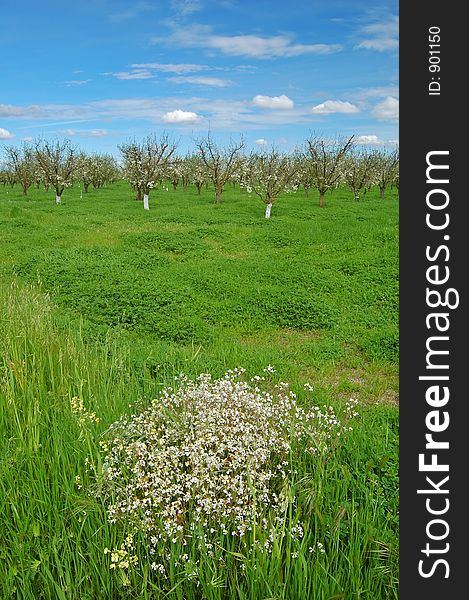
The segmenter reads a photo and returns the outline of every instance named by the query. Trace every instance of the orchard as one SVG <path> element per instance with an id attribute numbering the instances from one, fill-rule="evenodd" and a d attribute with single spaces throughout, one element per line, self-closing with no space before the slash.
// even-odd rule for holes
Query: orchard
<path id="1" fill-rule="evenodd" d="M 31 185 L 42 186 L 46 192 L 51 188 L 55 191 L 55 201 L 59 205 L 65 189 L 78 183 L 86 194 L 91 186 L 95 189 L 109 185 L 118 180 L 126 180 L 135 192 L 135 199 L 142 202 L 145 210 L 150 210 L 149 199 L 150 191 L 156 199 L 158 190 L 194 185 L 199 195 L 203 186 L 213 188 L 216 204 L 221 204 L 225 187 L 229 182 L 265 204 L 265 218 L 270 218 L 273 205 L 281 195 L 300 189 L 308 196 L 311 190 L 318 191 L 319 205 L 322 209 L 334 190 L 340 187 L 348 188 L 357 202 L 373 187 L 379 188 L 380 199 L 384 199 L 386 189 L 399 186 L 399 150 L 388 151 L 364 148 L 354 143 L 354 135 L 347 138 L 325 139 L 313 134 L 291 153 L 280 152 L 276 147 L 248 153 L 243 139 L 232 141 L 225 147 L 214 140 L 210 132 L 205 137 L 197 139 L 193 150 L 183 155 L 177 152 L 177 144 L 165 134 L 148 136 L 141 141 L 133 140 L 119 145 L 117 157 L 102 153 L 87 154 L 72 145 L 69 140 L 51 142 L 40 140 L 30 143 L 23 143 L 22 147 L 6 146 L 0 172 L 0 181 L 4 187 L 20 186 L 25 197 Z"/>

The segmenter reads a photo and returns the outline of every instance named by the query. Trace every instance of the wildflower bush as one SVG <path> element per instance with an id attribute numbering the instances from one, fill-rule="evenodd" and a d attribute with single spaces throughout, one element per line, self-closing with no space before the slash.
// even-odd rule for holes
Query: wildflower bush
<path id="1" fill-rule="evenodd" d="M 153 569 L 163 575 L 164 565 L 150 557 L 167 553 L 167 548 L 185 547 L 202 529 L 205 549 L 212 550 L 211 538 L 244 539 L 257 530 L 266 536 L 265 549 L 269 549 L 276 526 L 283 521 L 291 499 L 285 492 L 285 481 L 295 476 L 294 461 L 296 452 L 300 449 L 312 457 L 324 457 L 350 428 L 348 422 L 355 415 L 355 399 L 346 403 L 343 417 L 339 418 L 332 408 L 315 406 L 309 410 L 302 409 L 287 383 L 269 384 L 268 375 L 274 369 L 268 366 L 264 375 L 245 380 L 243 369 L 229 370 L 221 379 L 212 379 L 211 374 L 201 374 L 194 381 L 179 375 L 175 388 L 167 388 L 141 413 L 121 418 L 110 427 L 101 443 L 104 455 L 100 481 L 101 493 L 108 502 L 108 518 L 111 523 L 122 525 L 127 538 L 121 547 L 105 551 L 111 555 L 111 568 L 127 568 L 138 561 L 133 552 L 134 538 L 142 539 Z M 304 531 L 299 522 L 294 529 L 299 536 Z"/>

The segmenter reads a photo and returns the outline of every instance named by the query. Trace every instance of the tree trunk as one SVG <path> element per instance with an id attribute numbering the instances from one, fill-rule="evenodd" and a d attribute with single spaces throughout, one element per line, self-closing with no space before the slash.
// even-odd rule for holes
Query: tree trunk
<path id="1" fill-rule="evenodd" d="M 149 198 L 148 194 L 144 194 L 143 200 L 144 204 L 144 208 L 145 210 L 149 210 Z"/>
<path id="2" fill-rule="evenodd" d="M 196 184 L 196 187 L 198 195 L 202 194 L 201 193 L 201 184 L 197 184 L 196 182 L 195 186 Z"/>
<path id="3" fill-rule="evenodd" d="M 265 218 L 268 219 L 270 218 L 272 206 L 272 203 L 267 203 L 266 205 L 265 214 Z"/>
<path id="4" fill-rule="evenodd" d="M 319 205 L 322 209 L 323 208 L 325 204 L 324 200 L 324 196 L 325 196 L 324 192 L 320 192 L 319 199 Z"/>
<path id="5" fill-rule="evenodd" d="M 384 199 L 385 191 L 385 187 L 381 187 L 380 185 L 380 198 L 383 199 Z"/>
<path id="6" fill-rule="evenodd" d="M 222 200 L 222 189 L 220 188 L 216 188 L 216 204 L 221 204 Z"/>
<path id="7" fill-rule="evenodd" d="M 60 205 L 61 203 L 61 197 L 60 195 L 56 195 L 56 205 Z"/>
<path id="8" fill-rule="evenodd" d="M 357 201 L 357 203 L 360 199 L 360 197 L 359 192 L 355 192 L 354 195 L 355 201 Z"/>

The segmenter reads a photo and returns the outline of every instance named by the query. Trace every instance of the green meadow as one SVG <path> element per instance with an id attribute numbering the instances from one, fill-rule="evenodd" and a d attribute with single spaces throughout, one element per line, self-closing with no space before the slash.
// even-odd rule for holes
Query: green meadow
<path id="1" fill-rule="evenodd" d="M 150 194 L 150 210 L 145 212 L 127 183 L 119 182 L 84 194 L 77 185 L 66 190 L 58 207 L 51 192 L 31 188 L 26 197 L 18 187 L 0 187 L 0 515 L 0 598 L 11 599 L 121 599 L 371 600 L 398 599 L 398 198 L 396 189 L 388 189 L 383 200 L 375 187 L 356 203 L 350 191 L 342 188 L 326 195 L 326 207 L 320 208 L 316 190 L 281 195 L 267 221 L 261 201 L 229 184 L 217 206 L 212 188 L 156 189 Z M 107 520 L 107 501 L 95 491 L 102 458 L 100 441 L 112 422 L 143 409 L 182 372 L 192 378 L 204 372 L 221 378 L 227 370 L 242 366 L 250 378 L 270 365 L 275 368 L 269 383 L 288 382 L 303 407 L 330 405 L 339 412 L 350 397 L 359 400 L 353 427 L 326 456 L 308 457 L 300 447 L 292 449 L 293 474 L 289 478 L 284 522 L 277 523 L 269 553 L 263 541 L 219 537 L 210 541 L 219 552 L 210 552 L 194 538 L 185 550 L 188 558 L 181 562 L 177 542 L 161 555 L 164 573 L 151 569 L 142 540 L 135 539 L 136 566 L 115 570 L 105 549 L 119 548 L 128 532 L 124 525 Z M 81 424 L 69 401 L 77 396 L 96 418 Z M 302 535 L 290 535 L 301 523 Z"/>

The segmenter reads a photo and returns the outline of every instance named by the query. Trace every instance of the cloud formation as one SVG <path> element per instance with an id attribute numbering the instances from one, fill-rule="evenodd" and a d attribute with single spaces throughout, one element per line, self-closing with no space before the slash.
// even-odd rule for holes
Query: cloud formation
<path id="1" fill-rule="evenodd" d="M 0 140 L 6 140 L 11 139 L 15 137 L 13 133 L 12 133 L 6 129 L 2 128 L 0 128 Z"/>
<path id="2" fill-rule="evenodd" d="M 376 105 L 372 111 L 372 115 L 378 120 L 393 121 L 397 121 L 399 117 L 399 100 L 393 97 L 389 96 L 381 102 Z"/>
<path id="3" fill-rule="evenodd" d="M 187 83 L 195 85 L 200 85 L 214 87 L 227 87 L 233 84 L 231 80 L 214 77 L 200 76 L 178 76 L 167 79 L 174 83 L 181 84 L 185 84 Z"/>
<path id="4" fill-rule="evenodd" d="M 358 107 L 351 103 L 338 100 L 328 100 L 323 103 L 318 104 L 311 109 L 312 114 L 320 114 L 324 115 L 336 113 L 354 113 L 358 112 Z"/>
<path id="5" fill-rule="evenodd" d="M 44 111 L 40 106 L 36 105 L 31 105 L 26 107 L 14 105 L 0 104 L 0 117 L 7 118 L 39 118 L 44 115 Z"/>
<path id="6" fill-rule="evenodd" d="M 261 108 L 272 109 L 278 109 L 280 110 L 291 109 L 294 107 L 294 103 L 289 97 L 285 95 L 275 96 L 256 95 L 252 101 L 253 105 Z"/>
<path id="7" fill-rule="evenodd" d="M 135 63 L 130 65 L 132 69 L 150 69 L 162 72 L 181 74 L 192 72 L 204 71 L 211 68 L 206 65 L 192 64 L 182 63 L 178 64 L 168 63 Z"/>
<path id="8" fill-rule="evenodd" d="M 74 136 L 91 138 L 95 138 L 104 137 L 108 135 L 108 131 L 104 129 L 79 130 L 78 130 L 69 128 L 62 133 L 68 136 Z"/>
<path id="9" fill-rule="evenodd" d="M 65 81 L 64 84 L 68 87 L 75 87 L 84 85 L 90 82 L 89 78 L 88 80 L 75 80 Z"/>
<path id="10" fill-rule="evenodd" d="M 363 135 L 357 136 L 354 140 L 356 144 L 361 145 L 381 145 L 385 143 L 384 141 L 380 139 L 377 135 L 372 134 L 370 135 Z"/>
<path id="11" fill-rule="evenodd" d="M 129 72 L 128 71 L 114 72 L 106 72 L 102 74 L 104 75 L 113 76 L 120 80 L 138 80 L 149 79 L 154 77 L 153 73 L 146 69 L 137 69 Z"/>
<path id="12" fill-rule="evenodd" d="M 163 121 L 169 123 L 192 123 L 200 120 L 200 116 L 194 112 L 177 109 L 178 110 L 171 111 L 164 114 L 162 118 Z"/>
<path id="13" fill-rule="evenodd" d="M 381 52 L 386 51 L 393 51 L 398 50 L 399 44 L 398 38 L 399 30 L 399 20 L 397 16 L 392 16 L 385 21 L 372 23 L 362 27 L 360 33 L 366 37 L 359 43 L 354 48 L 373 50 Z"/>
<path id="14" fill-rule="evenodd" d="M 294 57 L 307 54 L 330 54 L 342 50 L 342 46 L 338 44 L 295 44 L 291 38 L 285 35 L 270 36 L 242 35 L 227 36 L 212 34 L 212 28 L 206 25 L 195 24 L 190 26 L 174 28 L 173 34 L 163 37 L 153 37 L 151 41 L 155 44 L 167 44 L 180 47 L 197 47 L 220 51 L 224 54 L 234 56 L 241 56 L 262 59 L 282 57 Z"/>

